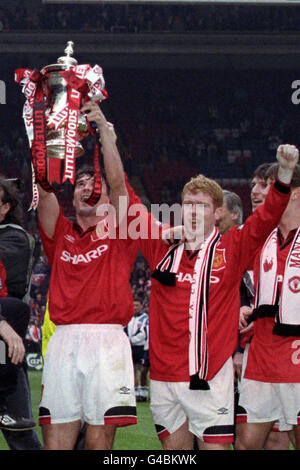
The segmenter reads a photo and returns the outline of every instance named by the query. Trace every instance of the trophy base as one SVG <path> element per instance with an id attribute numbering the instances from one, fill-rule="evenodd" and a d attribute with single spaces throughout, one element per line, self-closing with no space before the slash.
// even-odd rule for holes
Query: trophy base
<path id="1" fill-rule="evenodd" d="M 66 144 L 64 139 L 57 139 L 54 141 L 47 141 L 46 147 L 47 151 L 47 157 L 50 158 L 54 158 L 63 160 L 65 157 L 65 150 Z M 77 141 L 76 143 L 75 154 L 76 159 L 84 154 L 84 150 L 81 144 Z"/>

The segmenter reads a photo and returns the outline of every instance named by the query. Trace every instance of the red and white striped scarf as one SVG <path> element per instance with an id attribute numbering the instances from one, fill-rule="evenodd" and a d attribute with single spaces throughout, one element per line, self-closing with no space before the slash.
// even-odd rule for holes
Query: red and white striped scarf
<path id="1" fill-rule="evenodd" d="M 174 286 L 176 285 L 176 276 L 180 263 L 182 255 L 184 248 L 184 244 L 177 243 L 171 246 L 163 258 L 158 264 L 156 268 L 152 274 L 152 277 L 156 279 L 160 282 L 165 285 Z"/>
<path id="2" fill-rule="evenodd" d="M 256 291 L 255 306 L 258 316 L 275 316 L 275 324 L 273 333 L 285 336 L 296 336 L 300 335 L 300 226 L 295 235 L 286 260 L 280 298 L 278 303 L 278 288 L 277 261 L 278 227 L 273 231 L 268 238 L 265 243 L 260 256 L 260 264 L 259 277 Z M 274 306 L 278 305 L 277 309 L 268 308 L 268 306 Z"/>
<path id="3" fill-rule="evenodd" d="M 216 247 L 220 238 L 220 234 L 216 226 L 210 236 L 206 239 L 198 253 L 194 268 L 194 283 L 191 290 L 189 313 L 189 329 L 190 333 L 189 354 L 189 362 L 190 384 L 190 389 L 204 389 L 208 390 L 209 386 L 206 380 L 208 369 L 208 353 L 207 334 L 208 324 L 207 320 L 209 297 L 209 292 L 210 278 Z"/>
<path id="4" fill-rule="evenodd" d="M 216 246 L 220 238 L 220 234 L 216 226 L 213 231 L 207 239 L 203 243 L 198 253 L 194 268 L 194 283 L 192 284 L 189 308 L 189 331 L 190 335 L 189 352 L 190 389 L 196 390 L 197 389 L 208 390 L 209 386 L 206 380 L 208 365 L 207 326 L 207 318 L 210 278 Z M 152 275 L 156 279 L 163 284 L 170 286 L 176 286 L 176 276 L 180 263 L 184 247 L 184 244 L 176 244 L 169 248 L 168 252 L 158 264 Z"/>

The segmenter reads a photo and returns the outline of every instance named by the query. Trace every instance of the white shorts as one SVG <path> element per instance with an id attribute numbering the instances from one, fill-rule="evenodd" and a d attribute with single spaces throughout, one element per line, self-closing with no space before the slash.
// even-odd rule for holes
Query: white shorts
<path id="1" fill-rule="evenodd" d="M 42 380 L 42 396 L 39 411 L 39 424 L 64 423 L 79 420 L 92 425 L 114 424 L 121 426 L 136 424 L 136 406 L 134 384 L 134 378 L 130 342 L 121 325 L 102 325 L 85 324 L 81 325 L 71 325 L 57 326 L 54 334 L 49 341 L 46 354 Z"/>
<path id="2" fill-rule="evenodd" d="M 244 378 L 244 372 L 247 361 L 248 347 L 244 354 L 242 377 L 239 387 L 240 394 L 237 415 L 237 422 L 240 423 L 246 422 L 251 423 L 262 423 L 275 421 L 273 431 L 288 431 L 292 429 L 294 425 L 300 424 L 300 383 L 271 383 L 252 380 Z"/>
<path id="3" fill-rule="evenodd" d="M 206 443 L 232 443 L 234 432 L 234 397 L 232 357 L 228 360 L 214 378 L 209 381 L 210 390 L 189 390 L 189 382 L 166 382 L 151 380 L 151 409 L 158 437 L 162 440 L 177 430 L 188 420 L 189 431 Z"/>

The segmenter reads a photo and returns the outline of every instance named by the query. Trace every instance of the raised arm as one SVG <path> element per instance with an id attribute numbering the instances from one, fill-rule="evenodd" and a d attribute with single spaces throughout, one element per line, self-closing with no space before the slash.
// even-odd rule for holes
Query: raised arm
<path id="1" fill-rule="evenodd" d="M 39 222 L 41 225 L 45 233 L 48 237 L 53 238 L 54 236 L 55 228 L 59 214 L 59 204 L 57 199 L 54 193 L 49 193 L 42 189 L 40 185 L 38 185 L 39 194 L 38 213 Z"/>
<path id="2" fill-rule="evenodd" d="M 81 112 L 86 115 L 87 120 L 96 123 L 100 136 L 100 140 L 104 163 L 104 167 L 108 184 L 110 189 L 109 196 L 111 203 L 115 208 L 118 217 L 119 214 L 120 202 L 120 196 L 124 197 L 122 208 L 127 208 L 128 204 L 128 195 L 125 182 L 123 167 L 116 143 L 117 138 L 112 124 L 108 122 L 97 104 L 93 101 L 89 101 L 81 108 Z M 55 232 L 55 228 L 59 214 L 59 203 L 54 193 L 49 193 L 45 191 L 38 185 L 39 193 L 39 198 L 38 211 L 39 221 L 45 233 L 48 237 L 53 238 Z"/>
<path id="3" fill-rule="evenodd" d="M 233 236 L 237 245 L 236 255 L 239 262 L 239 267 L 242 273 L 248 269 L 252 269 L 253 264 L 257 251 L 263 244 L 269 235 L 278 225 L 289 201 L 290 195 L 290 189 L 289 185 L 299 158 L 299 153 L 297 147 L 287 144 L 278 147 L 276 157 L 278 161 L 279 165 L 277 180 L 272 184 L 264 203 L 257 208 L 247 219 L 242 229 L 232 229 L 228 232 L 228 236 Z"/>
<path id="4" fill-rule="evenodd" d="M 120 207 L 120 202 L 119 197 L 125 197 L 124 201 L 127 208 L 128 204 L 128 195 L 126 187 L 123 166 L 119 152 L 116 143 L 117 139 L 113 124 L 107 121 L 99 106 L 95 102 L 90 101 L 81 108 L 81 112 L 86 114 L 87 120 L 91 122 L 94 121 L 97 125 L 100 136 L 101 149 L 102 151 L 104 162 L 104 167 L 107 180 L 110 190 L 109 197 L 112 204 L 115 208 L 118 215 Z"/>

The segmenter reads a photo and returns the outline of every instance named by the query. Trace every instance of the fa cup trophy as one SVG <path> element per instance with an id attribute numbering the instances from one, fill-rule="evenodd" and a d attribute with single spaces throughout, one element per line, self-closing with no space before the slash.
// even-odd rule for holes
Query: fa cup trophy
<path id="1" fill-rule="evenodd" d="M 57 63 L 45 66 L 42 70 L 18 69 L 15 73 L 15 81 L 21 85 L 26 99 L 23 110 L 23 116 L 32 156 L 33 196 L 31 208 L 36 208 L 38 201 L 38 194 L 36 183 L 40 184 L 43 189 L 49 192 L 54 192 L 57 185 L 69 180 L 74 185 L 75 171 L 75 159 L 84 153 L 81 141 L 90 134 L 95 135 L 95 129 L 80 112 L 81 105 L 87 101 L 92 100 L 99 102 L 107 98 L 102 68 L 96 65 L 92 68 L 89 64 L 78 65 L 77 61 L 73 56 L 73 42 L 69 41 L 65 50 L 65 55 L 57 59 Z M 89 201 L 91 205 L 96 203 L 101 194 L 101 182 L 98 147 L 95 143 L 94 162 L 95 175 L 94 191 Z M 63 177 L 61 182 L 61 161 L 64 161 Z"/>

